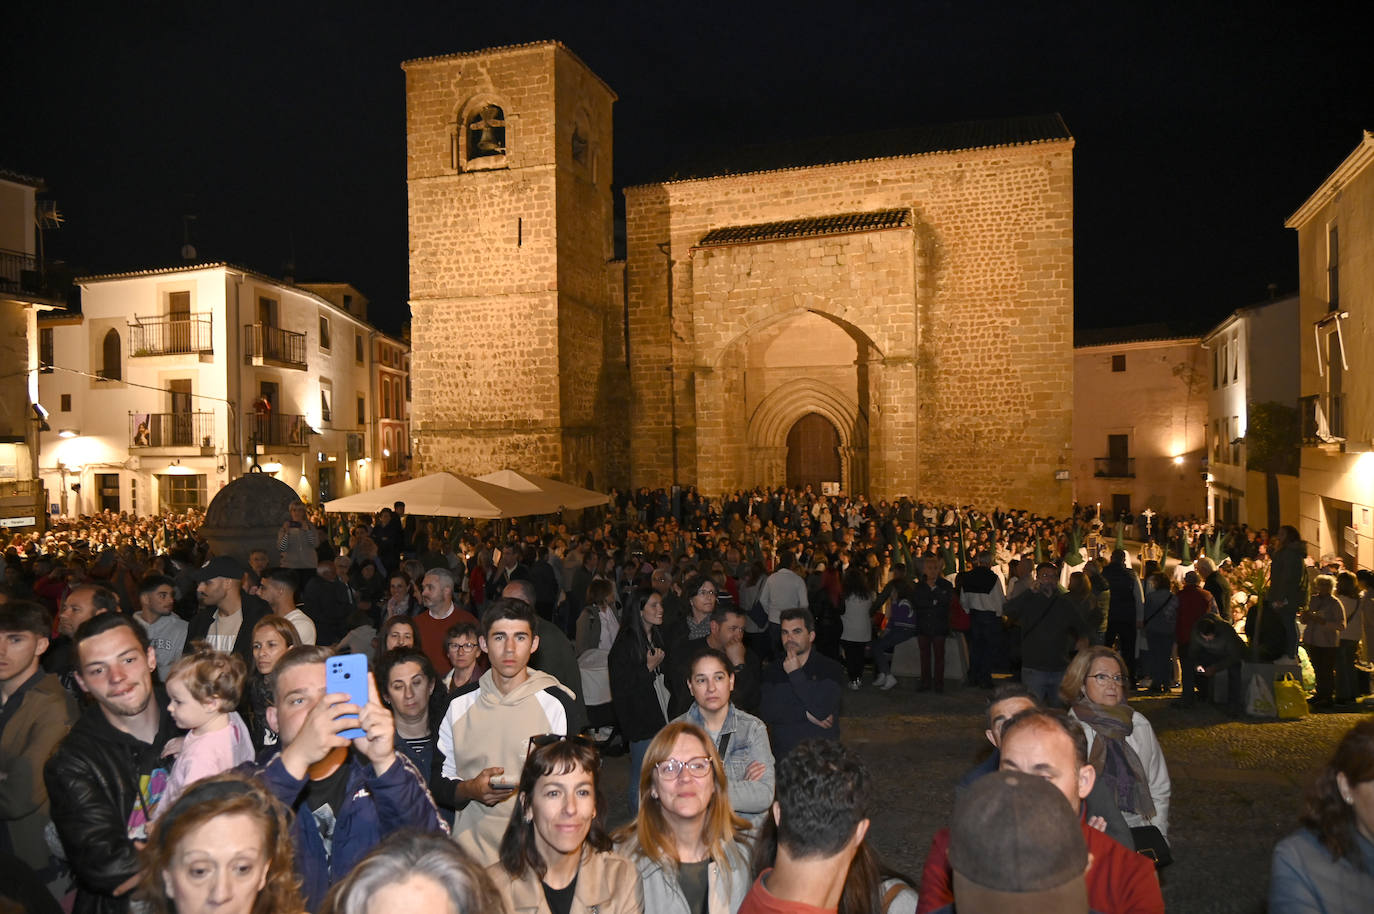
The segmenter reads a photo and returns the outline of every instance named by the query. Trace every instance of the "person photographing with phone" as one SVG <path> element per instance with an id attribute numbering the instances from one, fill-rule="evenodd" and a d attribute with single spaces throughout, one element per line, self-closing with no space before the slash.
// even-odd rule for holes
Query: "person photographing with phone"
<path id="1" fill-rule="evenodd" d="M 326 647 L 300 646 L 286 652 L 268 678 L 271 703 L 267 710 L 268 725 L 279 734 L 281 748 L 267 757 L 258 774 L 271 792 L 296 814 L 292 826 L 296 868 L 302 879 L 302 892 L 308 910 L 317 910 L 329 889 L 386 836 L 405 827 L 438 833 L 447 830 L 417 768 L 395 749 L 395 725 L 391 714 L 383 705 L 365 663 L 353 667 L 345 684 L 353 694 L 328 686 L 327 664 L 360 655 L 335 656 Z M 357 685 L 355 679 L 365 679 L 365 690 Z M 347 738 L 350 731 L 361 733 L 355 738 Z"/>

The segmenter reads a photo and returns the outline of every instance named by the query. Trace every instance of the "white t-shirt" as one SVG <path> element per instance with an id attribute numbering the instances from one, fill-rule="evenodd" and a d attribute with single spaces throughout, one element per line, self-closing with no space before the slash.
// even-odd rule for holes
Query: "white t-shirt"
<path id="1" fill-rule="evenodd" d="M 780 624 L 780 613 L 784 610 L 794 608 L 810 608 L 805 581 L 794 572 L 786 568 L 780 568 L 768 577 L 761 590 L 759 600 L 766 611 L 770 624 Z"/>
<path id="2" fill-rule="evenodd" d="M 241 610 L 230 616 L 224 616 L 217 610 L 207 633 L 206 639 L 214 649 L 223 652 L 232 652 L 243 620 L 243 615 Z"/>

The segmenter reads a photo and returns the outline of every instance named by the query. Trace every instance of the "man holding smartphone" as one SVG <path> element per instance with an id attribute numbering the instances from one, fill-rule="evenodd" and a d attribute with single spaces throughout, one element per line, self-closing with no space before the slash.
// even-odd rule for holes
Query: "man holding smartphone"
<path id="1" fill-rule="evenodd" d="M 459 810 L 454 827 L 455 841 L 485 867 L 497 861 L 500 841 L 510 818 L 510 808 L 503 803 L 514 795 L 531 736 L 550 733 L 567 735 L 574 694 L 550 674 L 529 667 L 530 655 L 539 648 L 534 607 L 522 600 L 502 597 L 493 601 L 483 613 L 479 643 L 492 664 L 476 685 L 465 686 L 452 700 L 439 730 L 435 759 L 441 775 L 430 784 L 440 802 Z"/>
<path id="2" fill-rule="evenodd" d="M 382 705 L 374 681 L 368 676 L 368 702 L 360 708 L 344 693 L 328 693 L 326 665 L 333 652 L 321 646 L 300 646 L 284 654 L 268 681 L 271 703 L 267 710 L 268 724 L 280 735 L 280 751 L 269 756 L 259 774 L 270 790 L 296 814 L 292 825 L 296 868 L 303 880 L 302 893 L 308 910 L 317 910 L 330 887 L 390 833 L 407 827 L 439 833 L 447 830 L 418 770 L 395 747 L 395 726 L 391 713 Z M 357 726 L 365 735 L 349 740 L 341 734 Z"/>

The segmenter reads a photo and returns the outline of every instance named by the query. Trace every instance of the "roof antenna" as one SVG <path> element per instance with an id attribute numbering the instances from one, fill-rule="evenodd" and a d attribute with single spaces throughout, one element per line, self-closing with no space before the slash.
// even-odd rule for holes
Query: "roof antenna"
<path id="1" fill-rule="evenodd" d="M 288 245 L 289 251 L 288 258 L 283 265 L 283 280 L 287 285 L 295 285 L 296 261 L 294 247 L 294 232 L 288 229 Z"/>

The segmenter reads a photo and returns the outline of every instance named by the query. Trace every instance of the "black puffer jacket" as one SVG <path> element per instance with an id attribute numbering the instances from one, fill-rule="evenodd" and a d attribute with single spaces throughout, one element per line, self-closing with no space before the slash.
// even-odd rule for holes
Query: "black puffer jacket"
<path id="1" fill-rule="evenodd" d="M 111 726 L 98 704 L 90 704 L 45 765 L 44 776 L 51 804 L 51 814 L 78 887 L 73 914 L 121 914 L 129 910 L 130 893 L 115 898 L 113 891 L 138 870 L 137 850 L 129 836 L 130 820 L 136 806 L 144 805 L 147 797 L 139 790 L 143 777 L 152 775 L 150 783 L 165 782 L 165 775 L 153 775 L 156 770 L 170 771 L 171 760 L 161 758 L 161 749 L 179 733 L 166 709 L 167 697 L 158 690 L 153 699 L 161 710 L 159 733 L 151 745 Z M 146 819 L 147 810 L 140 809 L 140 821 Z"/>

